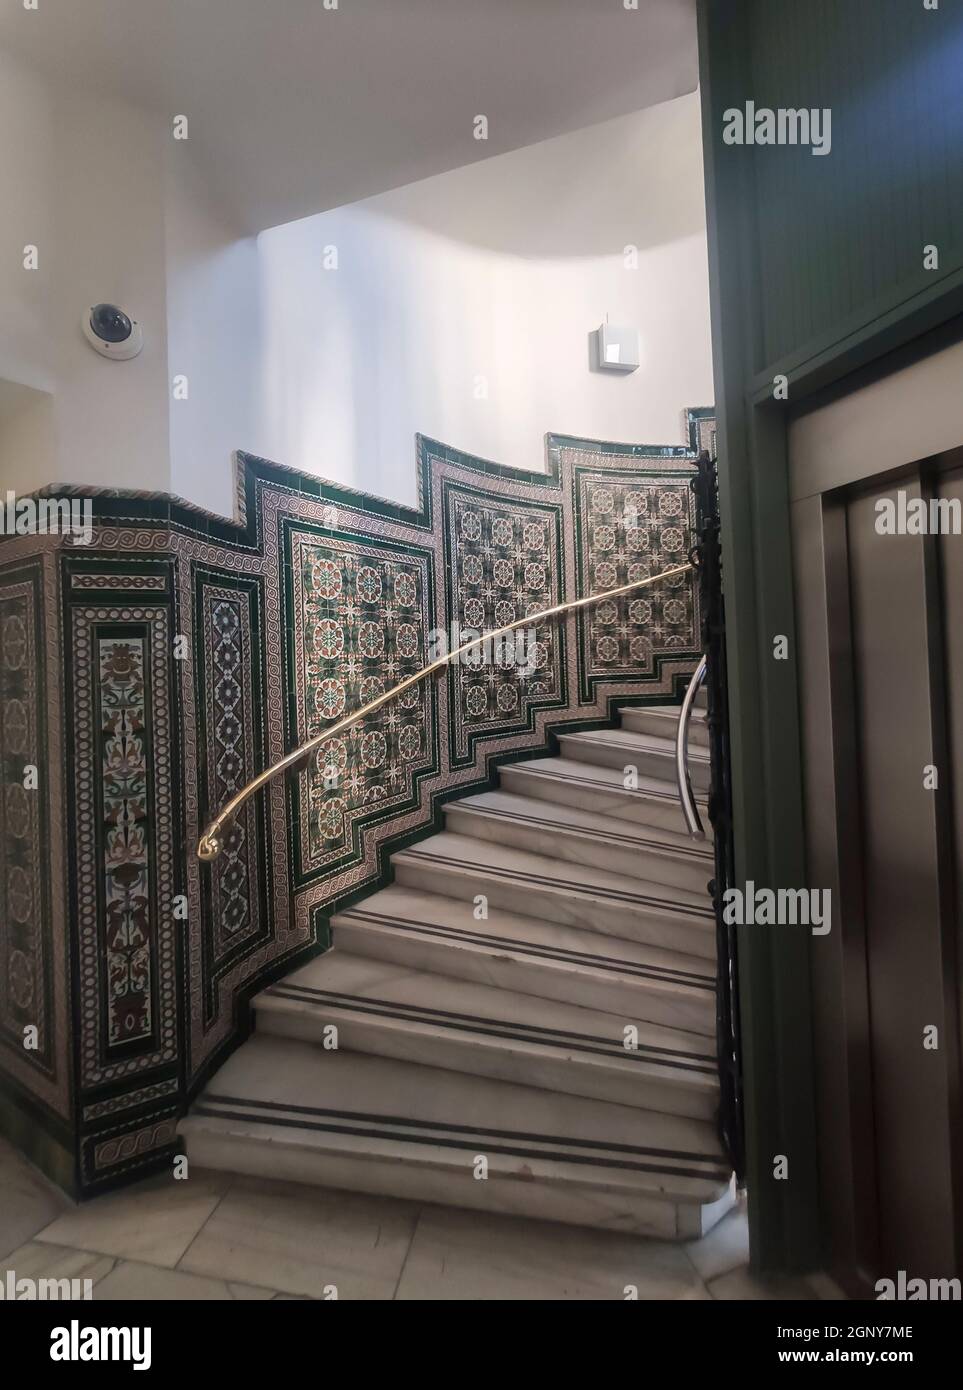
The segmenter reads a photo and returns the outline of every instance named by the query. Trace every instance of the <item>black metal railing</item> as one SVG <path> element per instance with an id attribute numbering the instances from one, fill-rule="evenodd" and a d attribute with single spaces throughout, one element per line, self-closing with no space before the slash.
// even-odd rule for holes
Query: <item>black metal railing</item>
<path id="1" fill-rule="evenodd" d="M 691 558 L 697 562 L 701 616 L 702 644 L 706 662 L 707 721 L 711 764 L 708 812 L 713 831 L 715 872 L 710 887 L 716 919 L 718 966 L 717 989 L 717 1042 L 720 1091 L 719 1133 L 740 1182 L 745 1176 L 745 1148 L 739 1019 L 736 927 L 724 922 L 723 905 L 726 889 L 734 886 L 735 871 L 732 818 L 724 596 L 716 463 L 705 451 L 697 459 L 698 472 L 691 485 L 696 496 L 697 538 Z"/>

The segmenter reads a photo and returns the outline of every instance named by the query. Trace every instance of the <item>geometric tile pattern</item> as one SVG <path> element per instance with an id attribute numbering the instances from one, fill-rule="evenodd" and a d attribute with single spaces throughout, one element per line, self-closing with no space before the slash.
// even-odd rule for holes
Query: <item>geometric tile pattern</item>
<path id="1" fill-rule="evenodd" d="M 480 491 L 451 486 L 446 488 L 448 560 L 451 593 L 448 608 L 456 617 L 458 632 L 451 635 L 451 642 L 467 642 L 489 630 L 494 630 L 558 603 L 560 587 L 559 536 L 561 506 L 537 507 L 489 497 Z M 493 643 L 491 651 L 478 647 L 449 667 L 450 708 L 457 713 L 450 727 L 453 735 L 452 762 L 457 765 L 470 759 L 476 734 L 528 728 L 532 709 L 561 703 L 563 684 L 561 645 L 564 639 L 558 624 L 550 621 L 517 630 L 507 641 Z"/>
<path id="2" fill-rule="evenodd" d="M 667 589 L 524 629 L 522 645 L 450 667 L 379 710 L 251 802 L 234 824 L 218 861 L 199 864 L 193 846 L 212 813 L 256 772 L 429 662 L 439 630 L 455 640 L 683 561 L 693 540 L 689 480 L 698 448 L 712 446 L 712 411 L 688 412 L 684 445 L 624 447 L 549 435 L 544 473 L 504 468 L 419 437 L 417 507 L 399 506 L 239 453 L 236 516 L 229 521 L 165 496 L 75 489 L 93 501 L 92 544 L 72 546 L 55 537 L 0 537 L 0 1083 L 5 1099 L 48 1131 L 34 1153 L 42 1161 L 55 1143 L 70 1147 L 81 1191 L 92 1193 L 166 1164 L 176 1150 L 176 1119 L 248 1026 L 247 1000 L 266 982 L 324 947 L 328 919 L 338 906 L 380 885 L 389 852 L 431 832 L 442 800 L 485 786 L 498 762 L 547 748 L 552 731 L 607 723 L 616 704 L 665 699 L 694 668 L 698 619 L 690 575 Z M 21 1042 L 26 1023 L 36 1023 L 40 1046 L 28 1056 Z M 40 768 L 39 789 L 26 792 L 24 767 Z"/>
<path id="3" fill-rule="evenodd" d="M 664 477 L 648 483 L 641 472 L 625 478 L 583 470 L 578 471 L 577 526 L 582 542 L 579 557 L 584 591 L 599 593 L 685 564 L 695 522 L 695 498 L 684 476 L 675 487 L 667 485 Z M 652 673 L 661 657 L 696 650 L 699 630 L 694 587 L 683 574 L 645 592 L 620 596 L 590 609 L 580 621 L 583 675 L 590 683 L 593 677 L 632 672 Z"/>
<path id="4" fill-rule="evenodd" d="M 199 650 L 194 693 L 201 731 L 198 747 L 201 795 L 205 805 L 223 804 L 263 766 L 262 674 L 259 658 L 260 585 L 227 572 L 197 566 L 193 574 L 195 636 Z M 226 835 L 223 853 L 210 869 L 203 884 L 202 918 L 211 926 L 203 941 L 203 1012 L 208 1025 L 217 1013 L 217 982 L 247 954 L 261 950 L 268 935 L 263 803 L 253 802 L 243 809 Z"/>
<path id="5" fill-rule="evenodd" d="M 317 735 L 343 715 L 374 700 L 425 665 L 432 575 L 429 553 L 387 554 L 370 546 L 332 542 L 300 529 L 291 531 L 292 572 L 295 576 L 292 680 L 296 696 L 293 725 L 298 744 Z M 319 749 L 296 784 L 301 832 L 298 881 L 334 865 L 342 866 L 362 853 L 363 828 L 415 802 L 417 776 L 433 764 L 432 687 L 419 683 Z"/>

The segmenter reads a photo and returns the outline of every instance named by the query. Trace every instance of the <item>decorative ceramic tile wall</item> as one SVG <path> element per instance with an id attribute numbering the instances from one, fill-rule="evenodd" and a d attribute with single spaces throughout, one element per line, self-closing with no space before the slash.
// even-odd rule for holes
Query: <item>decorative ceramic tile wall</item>
<path id="1" fill-rule="evenodd" d="M 712 411 L 688 412 L 686 444 L 654 448 L 550 437 L 544 474 L 501 467 L 419 439 L 419 507 L 399 507 L 244 454 L 237 459 L 238 518 L 228 522 L 161 495 L 96 493 L 92 545 L 23 538 L 0 542 L 0 961 L 3 1115 L 24 1114 L 73 1154 L 76 1190 L 91 1193 L 168 1162 L 176 1149 L 176 1120 L 206 1077 L 245 1033 L 250 995 L 326 943 L 331 912 L 384 882 L 390 851 L 434 829 L 442 801 L 486 784 L 499 761 L 539 753 L 557 729 L 608 721 L 616 704 L 671 697 L 695 664 L 699 620 L 691 577 L 524 632 L 526 662 L 461 660 L 324 745 L 299 774 L 274 783 L 238 816 L 218 861 L 202 866 L 193 852 L 207 819 L 255 773 L 427 663 L 442 630 L 451 641 L 684 562 L 691 541 L 693 457 L 712 442 Z M 24 1030 L 34 1026 L 37 1046 L 24 1049 Z M 36 786 L 28 791 L 24 771 L 36 765 Z"/>
<path id="2" fill-rule="evenodd" d="M 199 566 L 194 570 L 193 597 L 195 644 L 198 657 L 193 674 L 193 700 L 198 719 L 197 758 L 197 800 L 203 806 L 222 805 L 264 766 L 264 683 L 261 628 L 262 590 L 259 580 Z M 223 854 L 201 880 L 201 918 L 211 925 L 204 942 L 206 961 L 203 973 L 203 1021 L 209 1027 L 218 1010 L 216 982 L 239 959 L 263 946 L 271 935 L 267 898 L 266 811 L 261 797 L 244 808 L 226 836 Z"/>
<path id="3" fill-rule="evenodd" d="M 62 745 L 61 702 L 58 680 L 62 665 L 56 628 L 56 558 L 49 538 L 17 538 L 0 546 L 0 1077 L 10 1092 L 26 1099 L 31 1125 L 37 1116 L 63 1140 L 71 1113 L 70 1070 L 67 1018 L 67 944 L 65 930 L 65 843 L 62 764 L 56 754 Z"/>
<path id="4" fill-rule="evenodd" d="M 42 624 L 42 565 L 37 561 L 0 571 L 0 849 L 0 919 L 6 925 L 0 943 L 0 1023 L 4 1043 L 28 1067 L 49 1078 L 52 1073 L 52 1036 L 50 959 L 51 939 L 44 845 L 50 832 L 48 803 L 38 780 L 45 740 L 45 702 Z M 25 1029 L 35 1028 L 34 1046 L 25 1048 Z"/>
<path id="5" fill-rule="evenodd" d="M 293 623 L 288 682 L 294 696 L 291 714 L 298 742 L 315 736 L 334 720 L 372 701 L 427 664 L 427 637 L 432 628 L 433 552 L 421 546 L 395 550 L 354 540 L 322 540 L 316 533 L 287 524 Z M 362 835 L 373 825 L 387 823 L 403 809 L 417 805 L 419 778 L 436 765 L 434 692 L 430 685 L 418 684 L 326 745 L 292 786 L 298 826 L 296 878 L 300 884 L 337 868 L 354 867 L 363 859 Z"/>
<path id="6" fill-rule="evenodd" d="M 451 635 L 451 644 L 463 642 L 561 602 L 562 504 L 523 504 L 448 482 L 445 486 L 445 612 L 454 616 L 459 632 Z M 479 648 L 449 666 L 448 705 L 454 716 L 450 726 L 449 756 L 452 767 L 472 763 L 478 737 L 530 729 L 536 708 L 557 708 L 564 700 L 564 627 L 552 621 L 520 630 L 518 639 L 487 654 Z"/>

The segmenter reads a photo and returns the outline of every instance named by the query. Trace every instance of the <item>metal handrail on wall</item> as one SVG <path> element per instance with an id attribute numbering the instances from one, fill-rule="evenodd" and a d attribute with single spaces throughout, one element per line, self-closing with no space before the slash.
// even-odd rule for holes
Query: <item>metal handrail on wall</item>
<path id="1" fill-rule="evenodd" d="M 321 733 L 313 737 L 257 775 L 225 804 L 208 826 L 197 845 L 197 857 L 206 863 L 216 859 L 224 847 L 224 829 L 244 804 L 271 780 L 307 758 L 331 739 L 377 710 L 406 690 L 471 650 L 500 638 L 521 627 L 531 627 L 548 618 L 596 604 L 694 570 L 695 566 L 691 561 L 656 575 L 533 613 L 504 626 L 487 632 L 442 656 L 352 713 L 343 717 Z"/>
<path id="2" fill-rule="evenodd" d="M 691 836 L 695 839 L 705 839 L 705 834 L 692 788 L 688 759 L 688 738 L 692 712 L 697 694 L 706 676 L 707 666 L 706 657 L 703 656 L 687 687 L 681 708 L 676 737 L 676 771 L 679 794 L 684 817 Z"/>

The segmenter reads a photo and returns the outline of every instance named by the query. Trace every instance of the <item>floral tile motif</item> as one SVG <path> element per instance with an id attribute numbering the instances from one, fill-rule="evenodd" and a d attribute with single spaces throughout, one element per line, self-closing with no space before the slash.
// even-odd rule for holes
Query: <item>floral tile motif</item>
<path id="1" fill-rule="evenodd" d="M 177 1056 L 179 982 L 177 972 L 175 898 L 183 876 L 175 857 L 176 770 L 171 689 L 173 648 L 168 607 L 119 603 L 93 608 L 78 604 L 70 609 L 73 734 L 69 774 L 77 915 L 78 982 L 82 1080 L 89 1086 L 137 1074 Z"/>
<path id="2" fill-rule="evenodd" d="M 151 925 L 148 889 L 148 758 L 145 695 L 145 655 L 142 637 L 102 638 L 98 644 L 99 683 L 97 691 L 101 734 L 101 786 L 104 845 L 104 932 L 107 979 L 107 1024 L 109 1044 L 138 1041 L 150 1036 L 152 1030 Z"/>
<path id="3" fill-rule="evenodd" d="M 448 572 L 452 589 L 449 606 L 458 626 L 448 639 L 458 645 L 559 603 L 560 574 L 558 531 L 561 507 L 530 507 L 452 486 L 447 491 Z M 493 642 L 489 649 L 477 647 L 449 667 L 450 707 L 454 714 L 452 757 L 453 765 L 470 759 L 476 734 L 527 727 L 533 706 L 558 704 L 562 699 L 561 625 L 549 621 L 517 630 L 504 642 Z"/>

